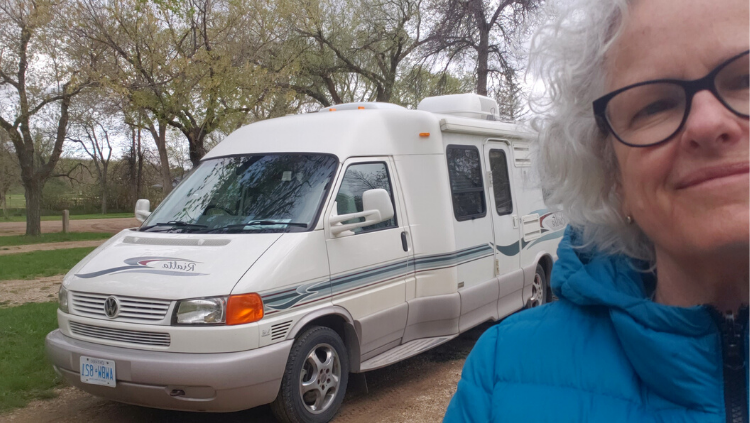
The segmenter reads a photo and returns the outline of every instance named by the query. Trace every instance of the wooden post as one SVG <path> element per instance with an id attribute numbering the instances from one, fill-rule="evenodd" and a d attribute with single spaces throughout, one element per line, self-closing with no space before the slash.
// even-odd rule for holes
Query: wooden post
<path id="1" fill-rule="evenodd" d="M 62 232 L 64 233 L 68 233 L 69 231 L 69 210 L 63 210 L 62 217 Z"/>

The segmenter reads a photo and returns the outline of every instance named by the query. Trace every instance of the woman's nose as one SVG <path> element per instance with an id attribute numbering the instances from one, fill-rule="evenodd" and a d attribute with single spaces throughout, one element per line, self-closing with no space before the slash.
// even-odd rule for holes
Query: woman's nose
<path id="1" fill-rule="evenodd" d="M 730 111 L 708 90 L 704 90 L 695 94 L 692 100 L 691 109 L 681 135 L 681 142 L 684 147 L 694 151 L 699 150 L 710 152 L 721 150 L 739 141 L 743 134 L 743 126 L 747 126 L 747 120 L 737 116 Z"/>

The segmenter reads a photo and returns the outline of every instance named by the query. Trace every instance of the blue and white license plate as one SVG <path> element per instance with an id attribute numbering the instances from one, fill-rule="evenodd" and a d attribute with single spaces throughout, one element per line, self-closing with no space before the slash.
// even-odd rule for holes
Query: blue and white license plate
<path id="1" fill-rule="evenodd" d="M 80 358 L 80 371 L 81 381 L 84 383 L 114 387 L 116 386 L 115 362 L 112 360 L 107 360 L 82 356 Z"/>

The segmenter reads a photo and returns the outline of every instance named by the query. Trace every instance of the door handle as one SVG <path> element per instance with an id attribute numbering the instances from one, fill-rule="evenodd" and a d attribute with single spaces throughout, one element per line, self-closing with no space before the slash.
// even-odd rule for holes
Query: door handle
<path id="1" fill-rule="evenodd" d="M 402 247 L 405 252 L 407 252 L 408 251 L 408 247 L 407 234 L 404 230 L 401 234 Z"/>

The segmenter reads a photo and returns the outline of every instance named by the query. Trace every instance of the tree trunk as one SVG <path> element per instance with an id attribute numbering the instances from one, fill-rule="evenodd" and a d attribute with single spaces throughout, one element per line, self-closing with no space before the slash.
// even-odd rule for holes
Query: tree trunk
<path id="1" fill-rule="evenodd" d="M 2 204 L 3 216 L 4 218 L 8 218 L 7 213 L 6 194 L 4 192 L 0 192 L 0 203 Z"/>
<path id="2" fill-rule="evenodd" d="M 137 163 L 138 159 L 137 142 L 137 138 L 136 129 L 134 128 L 132 129 L 131 148 L 130 156 L 128 159 L 129 175 L 131 179 L 131 193 L 133 197 L 132 204 L 134 204 L 138 199 L 139 192 L 138 188 L 137 175 Z"/>
<path id="3" fill-rule="evenodd" d="M 143 172 L 143 157 L 144 155 L 142 150 L 141 137 L 141 132 L 139 128 L 138 132 L 137 143 L 137 153 L 136 158 L 138 162 L 136 182 L 136 198 L 141 199 L 142 178 Z"/>
<path id="4" fill-rule="evenodd" d="M 160 161 L 160 172 L 162 183 L 164 197 L 172 191 L 172 180 L 168 154 L 166 147 L 166 140 L 167 122 L 158 122 L 158 128 L 151 123 L 148 128 L 157 147 Z"/>
<path id="5" fill-rule="evenodd" d="M 40 217 L 42 193 L 43 184 L 41 184 L 37 181 L 24 181 L 26 208 L 26 236 L 37 236 L 41 235 L 41 230 Z"/>
<path id="6" fill-rule="evenodd" d="M 187 135 L 189 143 L 189 158 L 194 168 L 200 163 L 200 160 L 206 153 L 204 144 L 205 140 L 205 133 L 200 127 L 196 127 L 190 129 Z"/>
<path id="7" fill-rule="evenodd" d="M 106 172 L 106 167 L 104 167 L 104 174 L 101 180 L 102 193 L 101 200 L 101 213 L 103 214 L 107 214 L 107 196 L 108 192 Z"/>
<path id="8" fill-rule="evenodd" d="M 489 30 L 484 28 L 480 28 L 480 38 L 477 53 L 477 94 L 485 96 L 487 95 L 488 66 L 489 50 Z"/>

